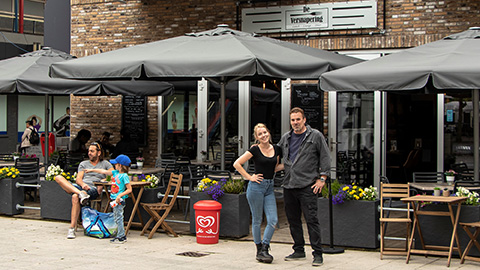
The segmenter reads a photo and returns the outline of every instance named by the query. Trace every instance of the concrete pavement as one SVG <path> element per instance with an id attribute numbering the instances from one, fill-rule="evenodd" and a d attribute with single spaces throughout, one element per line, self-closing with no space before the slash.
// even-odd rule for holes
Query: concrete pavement
<path id="1" fill-rule="evenodd" d="M 111 244 L 108 239 L 97 239 L 85 236 L 81 227 L 77 232 L 77 238 L 73 240 L 66 239 L 68 224 L 64 222 L 37 220 L 0 216 L 0 269 L 125 269 L 237 269 L 300 269 L 313 268 L 311 264 L 312 260 L 311 249 L 307 246 L 307 259 L 302 261 L 288 262 L 282 258 L 292 252 L 290 244 L 282 244 L 272 243 L 271 248 L 271 254 L 276 258 L 272 264 L 257 263 L 254 257 L 255 247 L 252 241 L 220 240 L 218 244 L 210 245 L 197 244 L 195 236 L 183 235 L 175 238 L 162 233 L 156 233 L 152 240 L 140 235 L 139 230 L 132 230 L 128 236 L 128 242 L 122 245 L 118 244 Z M 324 254 L 324 265 L 319 269 L 446 269 L 446 257 L 434 257 L 412 256 L 409 264 L 405 264 L 405 256 L 389 256 L 380 261 L 379 252 L 373 251 L 346 250 L 343 254 L 330 255 Z M 466 261 L 462 266 L 456 257 L 452 262 L 450 269 L 479 269 L 480 263 Z M 193 257 L 178 255 L 186 252 L 194 252 L 208 255 L 201 257 Z"/>

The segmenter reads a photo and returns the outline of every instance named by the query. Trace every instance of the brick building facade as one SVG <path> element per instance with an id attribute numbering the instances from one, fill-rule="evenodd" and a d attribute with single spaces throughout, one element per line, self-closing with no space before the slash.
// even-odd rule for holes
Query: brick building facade
<path id="1" fill-rule="evenodd" d="M 208 30 L 214 28 L 219 24 L 227 24 L 232 28 L 241 28 L 241 8 L 273 6 L 318 4 L 320 1 L 235 1 L 219 0 L 215 1 L 197 0 L 160 1 L 154 0 L 127 0 L 123 1 L 103 0 L 71 0 L 71 54 L 80 57 L 177 36 L 188 32 Z M 284 40 L 321 49 L 338 51 L 402 49 L 420 45 L 440 39 L 450 34 L 463 31 L 474 26 L 480 26 L 480 1 L 472 0 L 423 1 L 419 0 L 378 0 L 377 5 L 377 28 L 348 30 L 309 32 L 307 39 L 305 33 L 292 33 L 270 34 L 270 36 Z M 121 122 L 121 97 L 71 97 L 72 135 L 87 124 L 92 133 L 92 139 L 99 138 L 103 130 L 114 133 L 113 144 L 118 141 Z M 148 108 L 148 147 L 143 150 L 151 156 L 156 156 L 157 116 L 157 105 L 155 97 L 149 97 Z M 345 0 L 330 0 L 323 3 L 346 2 Z"/>

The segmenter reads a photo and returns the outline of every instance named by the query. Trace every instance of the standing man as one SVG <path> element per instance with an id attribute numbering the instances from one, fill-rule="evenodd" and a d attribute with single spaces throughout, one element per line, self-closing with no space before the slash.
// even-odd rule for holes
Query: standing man
<path id="1" fill-rule="evenodd" d="M 96 143 L 92 143 L 88 149 L 89 160 L 82 161 L 79 165 L 75 184 L 72 184 L 61 175 L 56 175 L 55 180 L 68 194 L 72 194 L 71 224 L 67 236 L 68 239 L 75 239 L 75 228 L 80 212 L 81 205 L 87 204 L 89 200 L 96 199 L 101 194 L 102 190 L 96 188 L 93 183 L 95 181 L 99 181 L 106 178 L 105 174 L 96 173 L 92 172 L 86 173 L 85 169 L 94 169 L 113 170 L 113 166 L 107 161 L 103 160 L 102 150 L 100 144 Z"/>
<path id="2" fill-rule="evenodd" d="M 305 239 L 304 241 L 301 216 L 302 212 L 306 221 L 311 245 L 313 252 L 313 266 L 321 266 L 323 263 L 320 226 L 318 221 L 317 210 L 317 195 L 322 189 L 329 174 L 330 170 L 331 159 L 324 135 L 321 132 L 306 125 L 306 119 L 303 109 L 296 107 L 290 110 L 290 121 L 292 130 L 284 134 L 278 144 L 283 149 L 283 157 L 285 169 L 285 177 L 283 182 L 285 210 L 294 244 L 293 246 L 294 252 L 285 258 L 286 261 L 305 259 Z"/>

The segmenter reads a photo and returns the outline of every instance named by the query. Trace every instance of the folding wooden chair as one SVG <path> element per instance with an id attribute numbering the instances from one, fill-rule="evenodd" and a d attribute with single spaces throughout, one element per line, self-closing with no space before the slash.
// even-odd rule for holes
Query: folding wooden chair
<path id="1" fill-rule="evenodd" d="M 409 236 L 410 238 L 411 229 L 410 229 L 412 221 L 410 217 L 410 204 L 402 204 L 401 207 L 396 207 L 392 200 L 397 200 L 411 196 L 410 194 L 409 184 L 397 184 L 381 183 L 380 196 L 380 227 L 381 225 L 380 234 L 380 259 L 383 259 L 383 255 L 407 255 Z M 406 231 L 405 238 L 386 236 L 386 227 L 388 222 L 397 223 L 406 223 Z M 391 240 L 405 240 L 405 248 L 385 247 L 384 239 Z M 404 214 L 395 215 L 395 217 L 390 217 L 390 211 L 400 212 L 404 212 Z"/>
<path id="2" fill-rule="evenodd" d="M 463 264 L 466 259 L 468 260 L 472 260 L 478 262 L 480 262 L 480 258 L 467 255 L 474 244 L 479 251 L 480 251 L 480 245 L 477 239 L 480 234 L 480 220 L 479 222 L 467 223 L 460 223 L 460 224 L 470 238 L 470 240 L 468 244 L 461 257 L 461 259 L 460 263 Z M 470 228 L 474 228 L 474 233 L 470 232 Z"/>
<path id="3" fill-rule="evenodd" d="M 169 214 L 177 198 L 182 183 L 183 175 L 171 173 L 169 182 L 163 198 L 161 202 L 157 203 L 141 203 L 141 205 L 151 217 L 145 225 L 142 230 L 141 235 L 144 235 L 152 223 L 152 222 L 156 222 L 155 226 L 152 229 L 149 234 L 148 239 L 151 239 L 158 228 L 161 227 L 168 233 L 172 234 L 176 237 L 178 236 L 175 232 L 165 221 L 166 218 Z M 160 211 L 164 211 L 162 215 L 160 215 Z"/>

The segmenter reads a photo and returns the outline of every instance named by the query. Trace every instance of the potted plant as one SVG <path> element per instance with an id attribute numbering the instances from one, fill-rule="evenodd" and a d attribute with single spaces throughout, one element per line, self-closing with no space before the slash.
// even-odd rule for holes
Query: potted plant
<path id="1" fill-rule="evenodd" d="M 218 181 L 207 178 L 203 178 L 199 183 L 195 191 L 190 192 L 191 199 L 190 206 L 190 232 L 195 234 L 195 212 L 192 206 L 197 202 L 203 200 L 215 200 L 222 204 L 222 208 L 220 212 L 220 230 L 219 235 L 223 237 L 241 237 L 249 234 L 250 218 L 250 212 L 244 188 L 244 179 L 222 179 Z"/>
<path id="2" fill-rule="evenodd" d="M 201 161 L 206 161 L 207 159 L 207 152 L 205 150 L 201 150 L 203 151 L 200 151 L 201 159 Z"/>
<path id="3" fill-rule="evenodd" d="M 142 169 L 143 167 L 144 162 L 144 158 L 142 157 L 137 157 L 136 160 L 136 162 L 138 169 Z"/>
<path id="4" fill-rule="evenodd" d="M 378 193 L 376 188 L 372 186 L 364 188 L 354 184 L 348 185 L 342 185 L 336 180 L 331 183 L 332 190 L 333 214 L 333 240 L 335 245 L 365 248 L 379 248 L 379 243 L 378 236 L 380 232 L 378 207 L 379 207 Z M 318 217 L 321 225 L 322 244 L 330 244 L 330 227 L 329 206 L 328 191 L 326 187 L 322 191 L 323 197 L 318 199 Z"/>
<path id="5" fill-rule="evenodd" d="M 71 202 L 72 198 L 70 194 L 66 193 L 58 184 L 55 180 L 56 175 L 61 175 L 70 182 L 74 183 L 76 178 L 76 173 L 73 174 L 64 172 L 58 165 L 56 166 L 52 164 L 47 169 L 45 176 L 45 180 L 40 181 L 41 186 L 39 191 L 40 195 L 41 217 L 44 218 L 60 220 L 70 220 L 71 216 Z"/>
<path id="6" fill-rule="evenodd" d="M 5 167 L 0 169 L 0 213 L 8 215 L 13 215 L 23 213 L 23 209 L 17 210 L 16 207 L 17 204 L 24 205 L 24 191 L 23 187 L 16 188 L 16 183 L 18 182 L 22 183 L 23 181 L 19 175 L 19 171 L 14 167 Z"/>
<path id="7" fill-rule="evenodd" d="M 434 187 L 434 196 L 440 196 L 441 194 L 441 189 L 438 187 Z"/>
<path id="8" fill-rule="evenodd" d="M 455 179 L 456 172 L 453 170 L 449 170 L 444 173 L 446 177 L 446 180 L 448 184 L 452 185 Z"/>
<path id="9" fill-rule="evenodd" d="M 12 154 L 14 161 L 21 156 L 21 153 L 19 152 L 13 152 Z"/>

